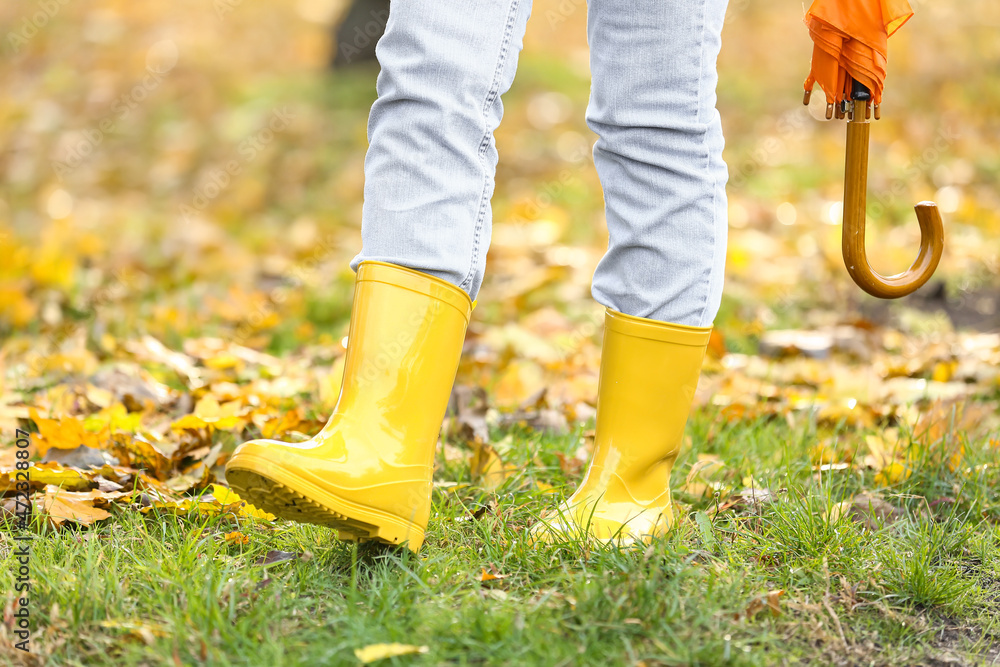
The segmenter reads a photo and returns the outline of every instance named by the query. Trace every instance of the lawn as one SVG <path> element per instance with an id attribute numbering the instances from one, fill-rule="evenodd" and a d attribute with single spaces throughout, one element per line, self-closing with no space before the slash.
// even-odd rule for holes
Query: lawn
<path id="1" fill-rule="evenodd" d="M 814 473 L 809 451 L 821 432 L 846 438 L 852 430 L 763 419 L 730 423 L 719 412 L 698 414 L 688 429 L 698 448 L 686 447 L 673 478 L 684 513 L 677 529 L 651 545 L 623 551 L 574 543 L 532 546 L 524 537 L 535 517 L 570 489 L 578 475 L 564 473 L 558 454 L 571 458 L 582 440 L 580 431 L 557 438 L 511 429 L 506 459 L 518 468 L 492 493 L 470 484 L 469 467 L 441 460 L 429 538 L 421 553 L 333 541 L 328 529 L 229 516 L 180 516 L 121 512 L 113 521 L 88 530 L 40 531 L 33 545 L 35 642 L 45 647 L 52 665 L 274 665 L 357 664 L 354 649 L 393 642 L 426 647 L 427 654 L 390 659 L 384 664 L 988 664 L 1000 654 L 1000 542 L 997 449 L 968 452 L 965 469 L 953 472 L 928 460 L 912 460 L 913 475 L 880 493 L 887 501 L 860 499 L 846 512 L 837 504 L 874 486 L 873 475 L 849 470 Z M 728 464 L 710 477 L 720 491 L 735 483 L 736 493 L 695 496 L 682 490 L 694 461 L 709 454 Z M 13 570 L 9 553 L 1 571 Z M 752 476 L 753 491 L 741 484 Z"/>
<path id="2" fill-rule="evenodd" d="M 531 545 L 526 530 L 579 483 L 591 450 L 603 310 L 590 298 L 589 281 L 608 240 L 584 111 L 589 93 L 584 2 L 537 0 L 517 80 L 505 101 L 488 267 L 439 448 L 428 540 L 419 553 L 338 542 L 327 529 L 269 520 L 227 493 L 222 470 L 237 443 L 260 435 L 300 441 L 321 428 L 339 393 L 353 275 L 346 265 L 359 246 L 366 112 L 375 96 L 373 68 L 326 72 L 328 25 L 341 3 L 211 3 L 183 0 L 156 8 L 102 1 L 64 4 L 0 66 L 10 93 L 0 105 L 0 518 L 0 663 L 36 665 L 355 665 L 368 647 L 398 643 L 413 651 L 376 664 L 1000 665 L 1000 200 L 996 146 L 1000 8 L 988 0 L 913 3 L 919 14 L 893 40 L 884 116 L 872 129 L 869 253 L 887 275 L 911 262 L 919 237 L 911 205 L 924 198 L 937 200 L 945 219 L 947 250 L 934 280 L 911 297 L 889 303 L 866 297 L 849 280 L 839 254 L 844 128 L 799 102 L 811 47 L 796 4 L 732 1 L 720 61 L 719 103 L 728 142 L 730 233 L 725 294 L 674 477 L 677 528 L 651 544 L 621 551 L 582 542 Z M 29 434 L 34 519 L 20 529 L 12 484 L 19 429 Z M 30 535 L 30 655 L 15 649 L 19 540 Z M 20 30 L 28 11 L 12 3 L 0 7 L 0 22 Z"/>

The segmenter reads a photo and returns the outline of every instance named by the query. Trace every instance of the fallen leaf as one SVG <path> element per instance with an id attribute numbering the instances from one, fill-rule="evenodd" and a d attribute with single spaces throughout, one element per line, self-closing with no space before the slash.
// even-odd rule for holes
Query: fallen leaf
<path id="1" fill-rule="evenodd" d="M 111 516 L 106 510 L 94 507 L 95 493 L 100 493 L 99 491 L 83 493 L 66 491 L 57 486 L 48 485 L 43 500 L 43 507 L 47 515 L 53 519 L 57 525 L 68 520 L 87 526 L 98 520 L 106 519 Z"/>
<path id="2" fill-rule="evenodd" d="M 139 434 L 133 435 L 121 433 L 116 435 L 113 439 L 117 453 L 123 458 L 127 459 L 128 463 L 135 468 L 147 470 L 156 478 L 163 479 L 171 466 L 171 461 L 156 445 L 145 437 Z"/>
<path id="3" fill-rule="evenodd" d="M 182 353 L 170 350 L 157 339 L 149 335 L 145 335 L 139 341 L 129 341 L 125 343 L 125 348 L 139 359 L 162 364 L 174 371 L 177 375 L 186 380 L 189 387 L 195 389 L 204 385 L 204 380 L 201 372 L 196 366 L 192 358 Z"/>
<path id="4" fill-rule="evenodd" d="M 712 497 L 717 493 L 722 497 L 728 495 L 728 489 L 721 481 L 712 478 L 719 476 L 725 469 L 724 462 L 717 456 L 713 454 L 699 454 L 698 459 L 693 465 L 680 489 L 684 493 L 699 497 Z"/>
<path id="5" fill-rule="evenodd" d="M 421 654 L 429 652 L 429 647 L 396 643 L 388 643 L 370 645 L 354 650 L 355 655 L 362 664 L 369 664 L 376 661 L 391 657 L 413 654 Z"/>
<path id="6" fill-rule="evenodd" d="M 506 469 L 500 456 L 491 445 L 483 443 L 477 443 L 474 447 L 473 455 L 470 464 L 472 478 L 483 488 L 490 491 L 494 491 L 499 488 L 510 475 L 510 471 Z"/>
<path id="7" fill-rule="evenodd" d="M 141 427 L 142 413 L 138 412 L 130 413 L 122 403 L 112 403 L 99 411 L 87 416 L 83 421 L 84 427 L 93 432 L 116 431 L 135 432 Z"/>
<path id="8" fill-rule="evenodd" d="M 912 471 L 907 465 L 900 461 L 893 461 L 882 468 L 875 476 L 874 481 L 878 484 L 884 486 L 890 486 L 898 483 L 908 478 L 912 475 Z"/>
<path id="9" fill-rule="evenodd" d="M 34 434 L 32 439 L 39 456 L 45 456 L 46 452 L 51 448 L 74 450 L 82 445 L 96 449 L 101 449 L 101 435 L 86 429 L 83 420 L 73 417 L 65 417 L 58 419 L 46 419 L 39 416 L 38 411 L 32 407 L 29 411 L 32 420 L 38 428 L 38 433 Z"/>
<path id="10" fill-rule="evenodd" d="M 904 511 L 877 497 L 865 494 L 861 494 L 850 500 L 835 504 L 831 509 L 828 516 L 830 522 L 837 522 L 841 517 L 846 516 L 859 523 L 869 530 L 875 531 L 882 527 L 894 523 L 905 516 Z"/>
<path id="11" fill-rule="evenodd" d="M 241 499 L 239 495 L 232 489 L 218 484 L 212 484 L 209 491 L 212 497 L 225 506 L 230 507 L 235 504 L 239 504 L 237 515 L 245 517 L 250 517 L 272 521 L 276 519 L 275 515 L 266 512 L 255 507 L 249 503 Z"/>
<path id="12" fill-rule="evenodd" d="M 104 450 L 82 445 L 74 449 L 63 449 L 55 448 L 48 450 L 43 458 L 44 462 L 55 462 L 63 465 L 84 468 L 92 466 L 100 466 L 105 464 L 116 465 L 120 462 Z"/>
<path id="13" fill-rule="evenodd" d="M 25 471 L 33 488 L 41 488 L 47 485 L 53 485 L 69 491 L 86 491 L 97 485 L 90 478 L 91 474 L 53 462 L 37 462 L 31 464 Z M 0 473 L 0 488 L 11 488 L 16 475 L 16 470 L 10 470 Z"/>
<path id="14" fill-rule="evenodd" d="M 780 599 L 784 593 L 784 589 L 777 589 L 757 596 L 751 599 L 744 611 L 734 615 L 736 620 L 743 618 L 748 620 L 753 618 L 762 611 L 769 610 L 772 616 L 776 617 L 781 614 Z"/>
<path id="15" fill-rule="evenodd" d="M 494 574 L 488 571 L 483 567 L 482 570 L 478 578 L 480 582 L 485 582 L 497 580 L 501 580 L 506 578 L 510 575 L 500 574 Z"/>
<path id="16" fill-rule="evenodd" d="M 283 412 L 276 418 L 268 419 L 261 424 L 257 424 L 261 429 L 261 434 L 263 438 L 270 439 L 278 438 L 288 432 L 297 428 L 302 422 L 304 418 L 304 409 L 297 407 Z"/>
<path id="17" fill-rule="evenodd" d="M 461 385 L 455 385 L 449 400 L 448 413 L 444 429 L 447 438 L 462 443 L 484 443 L 489 441 L 489 432 L 486 419 L 488 408 L 486 392 L 480 387 L 472 387 Z"/>
<path id="18" fill-rule="evenodd" d="M 250 537 L 239 531 L 233 531 L 224 534 L 224 539 L 227 544 L 248 544 L 250 540 Z"/>
<path id="19" fill-rule="evenodd" d="M 172 425 L 173 429 L 177 430 L 207 428 L 219 430 L 241 429 L 247 422 L 240 416 L 241 410 L 241 402 L 237 400 L 220 404 L 214 396 L 208 394 L 198 401 L 192 414 L 186 415 L 174 421 Z"/>
<path id="20" fill-rule="evenodd" d="M 279 550 L 268 550 L 266 554 L 255 561 L 255 565 L 266 567 L 282 562 L 298 559 L 301 554 L 296 552 L 287 552 Z"/>
<path id="21" fill-rule="evenodd" d="M 101 627 L 124 630 L 141 640 L 148 645 L 154 644 L 156 639 L 168 636 L 167 629 L 162 625 L 146 621 L 134 620 L 105 620 L 100 622 Z"/>
<path id="22" fill-rule="evenodd" d="M 590 453 L 586 447 L 580 446 L 571 457 L 567 457 L 563 452 L 558 451 L 555 453 L 560 463 L 560 468 L 564 474 L 571 478 L 579 476 L 590 458 Z"/>

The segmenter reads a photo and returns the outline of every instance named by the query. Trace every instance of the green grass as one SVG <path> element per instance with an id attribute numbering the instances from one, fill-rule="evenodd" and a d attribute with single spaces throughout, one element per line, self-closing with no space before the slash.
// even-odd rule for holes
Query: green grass
<path id="1" fill-rule="evenodd" d="M 383 664 L 698 664 L 702 665 L 839 664 L 914 665 L 952 654 L 964 664 L 991 664 L 1000 647 L 1000 527 L 989 516 L 998 482 L 996 450 L 969 450 L 965 466 L 955 472 L 926 460 L 905 483 L 882 492 L 906 517 L 872 531 L 845 517 L 830 520 L 830 506 L 874 485 L 871 471 L 849 470 L 814 479 L 806 451 L 826 430 L 808 422 L 793 429 L 779 420 L 727 423 L 712 412 L 695 416 L 688 429 L 696 446 L 683 452 L 673 475 L 678 489 L 698 452 L 714 452 L 727 463 L 718 481 L 737 488 L 746 474 L 776 494 L 772 503 L 734 508 L 715 515 L 716 500 L 677 496 L 690 512 L 670 534 L 649 546 L 619 550 L 576 543 L 534 547 L 525 540 L 527 526 L 573 488 L 554 454 L 576 450 L 580 434 L 553 438 L 515 429 L 509 459 L 519 470 L 493 495 L 470 483 L 466 464 L 440 461 L 438 479 L 460 484 L 436 489 L 428 542 L 420 553 L 336 542 L 327 529 L 306 525 L 241 522 L 229 517 L 144 516 L 127 510 L 95 529 L 44 532 L 33 542 L 31 608 L 34 647 L 53 665 L 357 665 L 353 650 L 380 641 L 427 645 L 428 654 L 387 659 Z M 780 588 L 781 615 L 773 616 L 766 608 L 747 617 L 753 599 Z M 305 557 L 264 568 L 254 562 L 270 549 L 304 553 Z M 5 548 L 0 566 L 0 585 L 11 591 L 14 556 Z M 250 537 L 249 545 L 227 545 L 222 534 L 238 528 Z M 101 624 L 107 620 L 148 625 L 147 635 Z M 480 583 L 481 567 L 507 576 L 499 581 Z M 541 492 L 538 481 L 553 484 L 555 493 Z"/>

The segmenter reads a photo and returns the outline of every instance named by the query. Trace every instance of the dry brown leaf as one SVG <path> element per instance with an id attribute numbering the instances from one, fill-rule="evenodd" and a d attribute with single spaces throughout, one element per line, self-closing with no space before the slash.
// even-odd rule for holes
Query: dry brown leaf
<path id="1" fill-rule="evenodd" d="M 141 640 L 148 645 L 153 645 L 157 639 L 168 636 L 167 629 L 162 625 L 141 620 L 105 620 L 100 622 L 101 626 L 106 628 L 123 630 L 129 633 L 137 639 Z"/>
<path id="2" fill-rule="evenodd" d="M 473 387 L 462 385 L 455 385 L 449 400 L 448 415 L 445 421 L 444 433 L 447 438 L 463 443 L 489 442 L 489 433 L 486 417 L 488 409 L 487 396 L 485 390 L 480 387 Z"/>
<path id="3" fill-rule="evenodd" d="M 884 525 L 891 525 L 906 515 L 904 511 L 877 497 L 865 494 L 861 494 L 850 500 L 833 505 L 828 517 L 829 521 L 836 522 L 843 516 L 847 516 L 872 531 L 877 530 Z"/>
<path id="4" fill-rule="evenodd" d="M 269 550 L 255 562 L 255 565 L 267 567 L 279 563 L 298 559 L 302 554 L 295 552 L 289 552 L 278 550 Z"/>
<path id="5" fill-rule="evenodd" d="M 742 613 L 738 613 L 734 615 L 736 620 L 743 618 L 748 620 L 753 618 L 762 611 L 769 610 L 772 616 L 776 617 L 781 614 L 780 599 L 784 593 L 784 589 L 776 589 L 757 596 L 752 599 Z"/>
<path id="6" fill-rule="evenodd" d="M 116 434 L 113 439 L 116 444 L 116 452 L 133 467 L 146 470 L 159 479 L 163 479 L 171 466 L 169 458 L 154 444 L 141 435 Z"/>
<path id="7" fill-rule="evenodd" d="M 136 341 L 129 341 L 125 343 L 125 348 L 139 359 L 162 364 L 177 373 L 181 378 L 185 379 L 189 387 L 193 389 L 199 388 L 205 384 L 202 373 L 196 366 L 192 358 L 182 353 L 170 350 L 158 340 L 151 336 L 147 335 Z"/>

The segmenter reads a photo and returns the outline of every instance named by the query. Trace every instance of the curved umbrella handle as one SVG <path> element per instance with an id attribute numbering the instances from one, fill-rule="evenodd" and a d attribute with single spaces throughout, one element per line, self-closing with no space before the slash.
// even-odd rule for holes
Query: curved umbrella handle
<path id="1" fill-rule="evenodd" d="M 937 267 L 942 255 L 944 234 L 941 216 L 935 203 L 928 201 L 920 202 L 915 208 L 921 232 L 920 250 L 916 260 L 905 272 L 887 277 L 882 276 L 873 270 L 867 260 L 865 246 L 865 220 L 870 123 L 866 119 L 858 118 L 847 122 L 847 140 L 843 220 L 842 251 L 846 267 L 853 280 L 862 290 L 875 297 L 886 299 L 898 298 L 910 294 L 927 282 Z"/>

